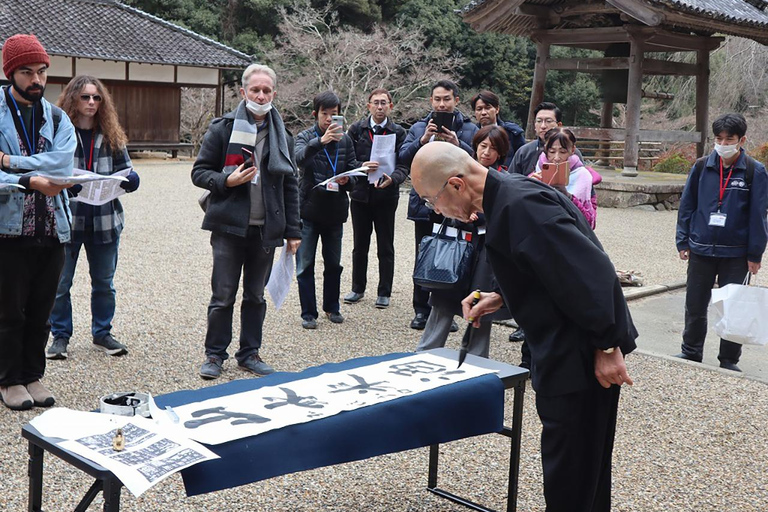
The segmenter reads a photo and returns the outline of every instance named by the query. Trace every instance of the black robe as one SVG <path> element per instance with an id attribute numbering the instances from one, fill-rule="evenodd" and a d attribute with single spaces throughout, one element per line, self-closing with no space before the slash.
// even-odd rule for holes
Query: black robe
<path id="1" fill-rule="evenodd" d="M 502 295 L 514 318 L 525 331 L 532 357 L 532 381 L 534 389 L 543 396 L 554 396 L 581 391 L 594 384 L 594 350 L 620 347 L 623 354 L 627 354 L 636 348 L 635 339 L 637 335 L 615 269 L 596 236 L 572 202 L 549 186 L 516 174 L 489 172 L 485 184 L 483 207 L 487 222 L 486 251 Z"/>

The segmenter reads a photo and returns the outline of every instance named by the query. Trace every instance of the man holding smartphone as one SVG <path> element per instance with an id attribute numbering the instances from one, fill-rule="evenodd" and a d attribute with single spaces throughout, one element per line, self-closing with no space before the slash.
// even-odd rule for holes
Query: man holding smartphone
<path id="1" fill-rule="evenodd" d="M 370 160 L 372 148 L 377 137 L 395 137 L 394 154 L 395 169 L 388 174 L 384 173 L 374 184 L 365 179 L 358 179 L 350 194 L 350 206 L 354 235 L 352 291 L 344 297 L 344 302 L 350 304 L 357 303 L 363 298 L 367 283 L 368 256 L 372 232 L 376 230 L 377 252 L 379 267 L 379 279 L 375 307 L 381 309 L 389 307 L 394 273 L 394 237 L 395 215 L 399 198 L 399 185 L 408 177 L 408 168 L 397 160 L 397 153 L 406 139 L 406 130 L 391 120 L 390 116 L 393 105 L 391 95 L 387 89 L 377 88 L 370 93 L 368 101 L 369 116 L 351 125 L 348 134 L 353 141 L 357 160 L 362 161 Z"/>
<path id="2" fill-rule="evenodd" d="M 413 125 L 399 151 L 399 162 L 409 167 L 417 151 L 423 146 L 435 140 L 448 142 L 460 148 L 473 157 L 472 138 L 479 129 L 471 120 L 456 109 L 460 101 L 458 85 L 448 80 L 440 80 L 433 85 L 430 100 L 432 111 L 424 118 Z M 416 192 L 412 189 L 409 198 L 408 219 L 414 221 L 415 239 L 415 252 L 417 256 L 422 238 L 432 233 L 433 223 L 440 217 L 430 216 L 430 211 Z M 423 330 L 432 307 L 429 304 L 430 292 L 413 282 L 413 307 L 415 315 L 409 326 L 414 329 Z M 447 116 L 452 118 L 452 123 L 444 124 L 441 118 Z M 451 332 L 457 331 L 458 327 L 454 322 Z"/>
<path id="3" fill-rule="evenodd" d="M 339 125 L 340 99 L 331 91 L 325 91 L 314 97 L 312 114 L 316 121 L 315 125 L 297 135 L 296 160 L 300 168 L 300 189 L 302 229 L 302 245 L 297 254 L 297 277 L 301 307 L 302 328 L 316 330 L 318 315 L 315 282 L 315 261 L 318 242 L 322 240 L 322 251 L 324 267 L 322 309 L 329 320 L 336 325 L 345 321 L 340 311 L 340 281 L 342 272 L 341 257 L 343 226 L 347 219 L 349 210 L 349 200 L 347 194 L 353 187 L 355 180 L 345 176 L 335 180 L 336 175 L 362 166 L 356 158 L 352 141 L 343 131 L 343 119 Z M 365 162 L 364 165 L 374 172 L 379 165 L 375 162 Z"/>
<path id="4" fill-rule="evenodd" d="M 243 99 L 234 111 L 212 121 L 192 170 L 192 180 L 195 185 L 211 192 L 202 227 L 210 231 L 213 256 L 212 295 L 208 310 L 208 324 L 205 342 L 206 359 L 198 373 L 204 379 L 219 378 L 232 338 L 232 316 L 241 274 L 243 278 L 243 298 L 241 308 L 240 348 L 235 355 L 239 368 L 260 376 L 273 373 L 274 369 L 261 358 L 260 353 L 266 308 L 264 289 L 271 270 L 275 248 L 283 245 L 285 238 L 289 253 L 296 253 L 301 242 L 298 187 L 293 155 L 293 141 L 272 101 L 276 94 L 276 73 L 268 66 L 253 64 L 243 72 L 240 93 Z"/>

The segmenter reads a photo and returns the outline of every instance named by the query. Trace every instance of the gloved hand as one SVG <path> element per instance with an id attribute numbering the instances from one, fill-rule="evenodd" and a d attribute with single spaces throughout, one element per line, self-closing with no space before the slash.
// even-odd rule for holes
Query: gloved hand
<path id="1" fill-rule="evenodd" d="M 71 187 L 67 189 L 66 188 L 69 197 L 75 197 L 81 192 L 83 188 L 81 184 L 76 184 Z"/>
<path id="2" fill-rule="evenodd" d="M 129 174 L 126 177 L 128 181 L 124 181 L 120 183 L 120 187 L 124 189 L 128 193 L 132 192 L 138 189 L 140 182 L 139 175 L 135 171 L 131 170 Z"/>

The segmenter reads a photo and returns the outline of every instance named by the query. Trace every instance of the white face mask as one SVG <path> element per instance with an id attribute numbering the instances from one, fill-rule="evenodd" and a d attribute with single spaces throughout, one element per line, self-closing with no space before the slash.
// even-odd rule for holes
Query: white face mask
<path id="1" fill-rule="evenodd" d="M 714 147 L 715 150 L 722 159 L 729 159 L 738 154 L 739 150 L 739 144 L 729 145 L 723 145 L 715 144 Z"/>
<path id="2" fill-rule="evenodd" d="M 272 108 L 272 104 L 271 102 L 264 104 L 259 104 L 252 100 L 246 99 L 246 107 L 250 112 L 256 116 L 265 116 Z"/>

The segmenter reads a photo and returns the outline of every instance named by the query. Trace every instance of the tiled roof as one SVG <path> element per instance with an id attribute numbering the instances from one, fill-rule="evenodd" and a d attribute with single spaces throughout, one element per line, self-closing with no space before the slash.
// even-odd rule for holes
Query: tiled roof
<path id="1" fill-rule="evenodd" d="M 3 40 L 17 33 L 35 33 L 50 55 L 57 55 L 143 63 L 228 68 L 244 68 L 253 60 L 248 55 L 186 29 L 113 0 L 1 0 L 0 5 L 0 36 Z"/>
<path id="2" fill-rule="evenodd" d="M 713 17 L 717 19 L 736 24 L 757 27 L 768 27 L 768 13 L 743 0 L 651 0 L 651 4 L 664 5 L 676 10 L 706 17 Z"/>

